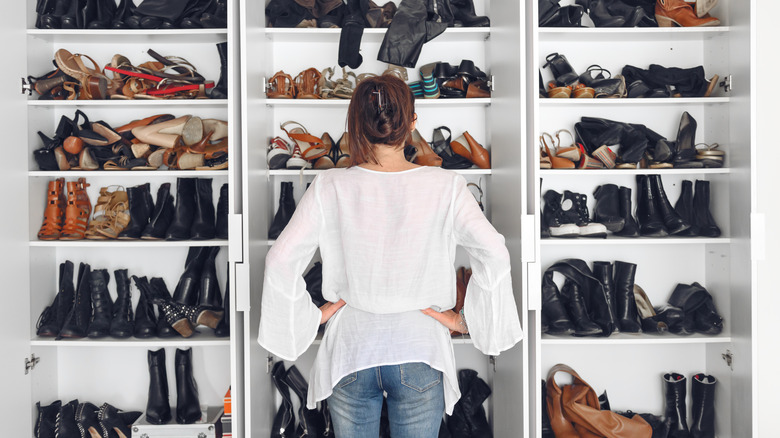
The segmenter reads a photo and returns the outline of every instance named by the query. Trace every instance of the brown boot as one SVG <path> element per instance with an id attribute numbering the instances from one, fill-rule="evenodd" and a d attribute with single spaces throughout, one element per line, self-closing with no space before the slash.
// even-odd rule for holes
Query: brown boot
<path id="1" fill-rule="evenodd" d="M 656 18 L 659 27 L 674 27 L 675 25 L 685 27 L 716 26 L 720 24 L 720 20 L 707 14 L 700 18 L 697 15 L 692 5 L 682 0 L 657 0 L 656 4 L 655 13 Z"/>
<path id="2" fill-rule="evenodd" d="M 66 199 L 63 192 L 65 183 L 64 178 L 60 178 L 49 182 L 48 188 L 47 205 L 45 209 L 43 223 L 37 235 L 39 240 L 56 240 L 60 238 L 64 214 L 66 207 Z"/>
<path id="3" fill-rule="evenodd" d="M 78 182 L 67 182 L 67 189 L 68 195 L 67 202 L 67 206 L 65 210 L 65 219 L 60 238 L 62 240 L 79 240 L 84 239 L 87 229 L 92 207 L 86 191 L 87 184 L 84 178 L 79 178 Z"/>

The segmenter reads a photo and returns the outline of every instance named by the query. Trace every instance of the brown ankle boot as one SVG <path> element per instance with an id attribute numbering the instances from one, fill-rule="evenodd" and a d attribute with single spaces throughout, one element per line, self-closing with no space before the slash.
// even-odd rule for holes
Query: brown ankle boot
<path id="1" fill-rule="evenodd" d="M 67 201 L 67 206 L 65 210 L 65 219 L 60 238 L 60 240 L 79 240 L 84 239 L 88 224 L 92 207 L 85 188 L 90 185 L 86 183 L 85 178 L 79 178 L 78 182 L 67 182 L 67 189 L 68 194 Z"/>
<path id="2" fill-rule="evenodd" d="M 682 0 L 657 0 L 655 10 L 656 19 L 659 27 L 674 27 L 675 25 L 685 27 L 712 26 L 716 26 L 720 24 L 720 20 L 707 14 L 700 18 L 698 17 L 692 5 Z"/>
<path id="3" fill-rule="evenodd" d="M 63 222 L 64 212 L 66 208 L 66 199 L 63 192 L 65 183 L 64 178 L 60 178 L 49 182 L 48 188 L 47 205 L 45 209 L 43 223 L 37 235 L 39 240 L 56 240 L 60 238 L 61 230 Z"/>

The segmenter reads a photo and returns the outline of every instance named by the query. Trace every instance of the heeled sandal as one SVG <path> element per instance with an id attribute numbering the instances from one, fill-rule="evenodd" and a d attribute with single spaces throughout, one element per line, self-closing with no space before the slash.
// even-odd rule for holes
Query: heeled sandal
<path id="1" fill-rule="evenodd" d="M 343 66 L 342 71 L 343 76 L 342 79 L 337 80 L 332 95 L 334 97 L 344 99 L 351 99 L 357 82 L 357 78 L 354 72 L 347 72 Z M 354 83 L 349 79 L 350 75 L 354 79 Z"/>
<path id="2" fill-rule="evenodd" d="M 109 78 L 104 75 L 98 65 L 92 58 L 87 55 L 77 54 L 72 54 L 65 49 L 59 49 L 55 54 L 55 61 L 58 67 L 66 74 L 78 80 L 80 85 L 79 99 L 83 100 L 98 99 L 106 99 L 108 96 L 108 86 Z M 92 62 L 94 68 L 88 68 L 80 58 L 85 57 Z"/>
<path id="3" fill-rule="evenodd" d="M 302 152 L 302 158 L 308 161 L 312 161 L 326 154 L 328 152 L 323 148 L 322 139 L 309 134 L 305 127 L 299 123 L 294 121 L 287 121 L 282 124 L 281 128 L 295 144 L 299 146 Z M 285 127 L 290 125 L 297 125 L 288 131 Z"/>
<path id="4" fill-rule="evenodd" d="M 326 154 L 316 160 L 313 164 L 313 168 L 319 170 L 324 170 L 334 168 L 336 167 L 335 151 L 336 149 L 331 137 L 326 131 L 322 136 L 323 147 L 327 151 Z"/>
<path id="5" fill-rule="evenodd" d="M 723 167 L 725 155 L 725 152 L 721 150 L 715 150 L 719 147 L 718 143 L 709 144 L 703 143 L 699 143 L 695 145 L 696 153 L 696 160 L 700 161 L 705 168 L 719 168 Z"/>
<path id="6" fill-rule="evenodd" d="M 321 72 L 321 76 L 319 82 L 320 97 L 324 99 L 334 98 L 332 96 L 333 91 L 336 86 L 336 82 L 332 80 L 334 72 L 333 68 L 327 67 Z"/>
<path id="7" fill-rule="evenodd" d="M 540 144 L 540 169 L 548 169 L 552 168 L 552 165 L 550 157 L 545 149 Z"/>
<path id="8" fill-rule="evenodd" d="M 575 144 L 575 140 L 573 134 L 566 129 L 560 129 L 555 133 L 555 137 L 558 141 L 555 145 L 555 156 L 568 159 L 573 162 L 577 162 L 581 156 L 579 147 Z M 572 143 L 568 146 L 563 146 L 560 137 L 560 133 L 565 133 L 569 135 Z"/>
<path id="9" fill-rule="evenodd" d="M 80 240 L 84 238 L 87 229 L 92 207 L 86 189 L 89 185 L 83 177 L 76 182 L 67 182 L 67 205 L 65 211 L 65 219 L 60 237 L 60 240 Z"/>
<path id="10" fill-rule="evenodd" d="M 549 137 L 550 142 L 555 149 L 555 143 L 553 138 L 551 134 L 543 132 L 540 138 L 541 146 L 544 150 L 549 158 L 553 169 L 571 169 L 575 168 L 575 163 L 571 160 L 555 156 L 550 150 L 549 146 L 547 143 L 546 137 Z"/>
<path id="11" fill-rule="evenodd" d="M 309 68 L 299 73 L 294 79 L 295 91 L 296 89 L 295 98 L 302 99 L 321 99 L 319 86 L 322 75 L 316 68 Z"/>
<path id="12" fill-rule="evenodd" d="M 441 157 L 435 153 L 426 140 L 422 137 L 416 128 L 410 135 L 411 139 L 406 142 L 416 148 L 417 153 L 413 163 L 423 166 L 430 166 L 441 167 L 443 161 Z"/>
<path id="13" fill-rule="evenodd" d="M 116 238 L 121 229 L 115 233 L 110 230 L 117 226 L 117 218 L 119 211 L 124 212 L 128 207 L 128 202 L 127 193 L 121 186 L 112 186 L 100 188 L 100 194 L 94 207 L 92 218 L 89 223 L 88 228 L 85 234 L 85 238 L 92 240 L 105 240 L 109 238 Z M 129 215 L 125 213 L 126 219 L 125 223 L 122 229 L 129 223 Z M 113 187 L 117 188 L 111 192 L 108 190 Z"/>
<path id="14" fill-rule="evenodd" d="M 548 89 L 547 94 L 549 98 L 570 98 L 572 93 L 572 88 L 568 86 L 557 86 L 554 81 L 548 82 Z"/>
<path id="15" fill-rule="evenodd" d="M 290 99 L 295 97 L 295 85 L 291 76 L 283 71 L 279 71 L 272 76 L 268 83 L 268 89 L 266 93 L 267 97 L 277 99 L 281 98 L 284 99 Z"/>
<path id="16" fill-rule="evenodd" d="M 350 153 L 349 142 L 347 133 L 344 133 L 339 140 L 334 148 L 332 148 L 333 154 L 333 160 L 337 168 L 344 168 L 351 167 L 353 163 Z"/>

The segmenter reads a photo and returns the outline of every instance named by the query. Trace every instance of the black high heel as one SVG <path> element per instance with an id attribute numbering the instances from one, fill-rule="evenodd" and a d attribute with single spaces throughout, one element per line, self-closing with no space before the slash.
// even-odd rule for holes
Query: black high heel
<path id="1" fill-rule="evenodd" d="M 675 167 L 685 167 L 695 160 L 696 153 L 695 142 L 695 136 L 697 128 L 697 122 L 686 110 L 681 117 L 676 140 L 676 151 L 673 160 Z"/>
<path id="2" fill-rule="evenodd" d="M 580 76 L 577 74 L 569 63 L 566 57 L 556 52 L 551 54 L 547 55 L 545 63 L 542 68 L 550 67 L 551 70 L 558 86 L 570 86 L 576 84 Z"/>

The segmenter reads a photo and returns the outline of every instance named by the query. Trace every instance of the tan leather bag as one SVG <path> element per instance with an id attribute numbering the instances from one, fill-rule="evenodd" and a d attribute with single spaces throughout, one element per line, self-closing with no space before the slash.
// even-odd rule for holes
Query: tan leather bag
<path id="1" fill-rule="evenodd" d="M 549 371 L 546 384 L 547 393 L 546 400 L 550 422 L 556 438 L 652 438 L 652 428 L 641 416 L 635 415 L 630 419 L 610 411 L 601 411 L 597 394 L 572 368 L 563 364 L 558 364 Z M 560 388 L 554 378 L 557 372 L 565 372 L 573 376 L 573 383 Z"/>

